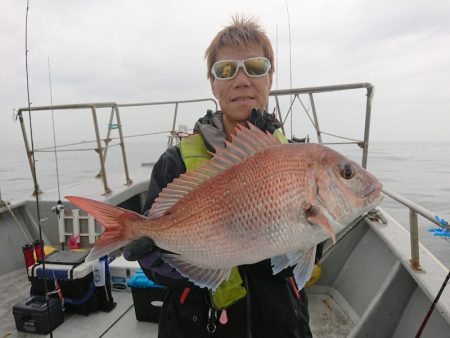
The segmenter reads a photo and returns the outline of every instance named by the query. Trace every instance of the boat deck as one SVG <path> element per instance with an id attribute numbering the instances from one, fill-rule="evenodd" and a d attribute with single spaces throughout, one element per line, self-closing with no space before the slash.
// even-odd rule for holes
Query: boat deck
<path id="1" fill-rule="evenodd" d="M 393 249 L 385 243 L 391 243 L 393 239 L 401 238 L 395 231 L 403 231 L 400 225 L 396 224 L 390 219 L 391 224 L 373 226 L 366 222 L 362 222 L 338 242 L 331 254 L 326 255 L 322 263 L 322 275 L 315 285 L 306 290 L 309 296 L 310 326 L 315 337 L 367 337 L 371 336 L 400 338 L 414 336 L 430 306 L 430 301 L 437 293 L 448 270 L 440 264 L 429 252 L 422 248 L 421 253 L 424 270 L 419 273 L 411 273 L 406 262 L 407 254 L 399 251 L 400 245 Z M 152 323 L 136 321 L 131 292 L 114 291 L 113 296 L 117 306 L 110 312 L 95 312 L 87 316 L 75 314 L 67 314 L 64 323 L 54 330 L 54 336 L 73 337 L 142 337 L 157 337 L 157 325 Z M 0 278 L 0 289 L 2 293 L 0 300 L 0 337 L 36 337 L 37 335 L 17 332 L 12 311 L 13 306 L 24 299 L 29 295 L 30 285 L 24 268 Z M 449 297 L 450 289 L 446 288 L 443 293 L 424 332 L 423 337 L 450 338 L 448 314 L 450 304 Z"/>
<path id="2" fill-rule="evenodd" d="M 126 337 L 130 338 L 137 337 L 157 337 L 157 324 L 136 320 L 133 301 L 131 291 L 113 291 L 113 297 L 117 305 L 110 313 L 98 311 L 87 316 L 78 314 L 65 314 L 65 321 L 53 331 L 53 337 Z M 327 338 L 347 337 L 355 325 L 346 313 L 331 296 L 323 294 L 309 294 L 310 323 L 314 336 Z M 12 309 L 15 304 L 24 299 L 29 295 L 30 284 L 23 269 L 3 277 L 0 281 L 0 290 L 10 290 L 3 293 L 0 302 L 1 308 L 0 337 L 49 337 L 50 335 L 41 335 L 30 333 L 20 332 L 16 330 Z"/>

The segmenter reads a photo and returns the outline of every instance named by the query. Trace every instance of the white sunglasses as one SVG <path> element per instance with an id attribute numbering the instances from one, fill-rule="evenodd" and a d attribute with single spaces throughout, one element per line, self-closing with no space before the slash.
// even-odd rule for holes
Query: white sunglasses
<path id="1" fill-rule="evenodd" d="M 243 60 L 225 60 L 217 61 L 212 67 L 211 71 L 216 80 L 227 80 L 232 79 L 236 76 L 241 66 L 243 68 L 247 76 L 252 77 L 260 77 L 266 75 L 269 71 L 271 67 L 270 61 L 264 57 L 254 57 Z"/>

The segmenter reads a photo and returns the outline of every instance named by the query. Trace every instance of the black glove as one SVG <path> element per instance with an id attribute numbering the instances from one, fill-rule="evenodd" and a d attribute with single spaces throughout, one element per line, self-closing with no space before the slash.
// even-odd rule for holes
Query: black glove
<path id="1" fill-rule="evenodd" d="M 124 247 L 123 251 L 123 255 L 125 259 L 131 261 L 135 261 L 140 259 L 146 255 L 151 252 L 156 248 L 154 242 L 150 238 L 146 237 L 142 237 L 133 241 Z"/>
<path id="2" fill-rule="evenodd" d="M 152 273 L 156 273 L 165 277 L 173 279 L 181 279 L 182 277 L 177 271 L 161 259 L 161 251 L 149 237 L 142 237 L 131 242 L 131 243 L 124 247 L 123 254 L 124 258 L 130 261 L 135 261 L 137 260 L 147 276 Z"/>
<path id="3" fill-rule="evenodd" d="M 256 109 L 252 109 L 252 111 L 249 118 L 249 121 L 263 131 L 267 131 L 271 133 L 272 133 L 277 129 L 281 127 L 281 123 L 277 120 L 274 114 L 269 114 L 266 112 L 261 113 Z"/>

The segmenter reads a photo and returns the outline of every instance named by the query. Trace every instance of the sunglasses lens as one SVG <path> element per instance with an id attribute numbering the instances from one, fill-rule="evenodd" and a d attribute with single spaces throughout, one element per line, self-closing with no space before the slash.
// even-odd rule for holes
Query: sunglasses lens
<path id="1" fill-rule="evenodd" d="M 252 58 L 254 59 L 245 60 L 244 62 L 245 68 L 249 76 L 260 76 L 264 75 L 268 72 L 270 68 L 270 64 L 268 60 L 265 58 Z"/>
<path id="2" fill-rule="evenodd" d="M 216 63 L 215 63 L 213 67 L 213 71 L 216 77 L 220 79 L 225 79 L 233 77 L 235 74 L 238 66 L 236 61 L 221 61 Z"/>

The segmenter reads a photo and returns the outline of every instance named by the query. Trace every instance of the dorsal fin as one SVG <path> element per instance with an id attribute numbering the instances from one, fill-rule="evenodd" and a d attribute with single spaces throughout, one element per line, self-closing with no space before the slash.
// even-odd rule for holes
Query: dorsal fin
<path id="1" fill-rule="evenodd" d="M 226 148 L 216 148 L 216 153 L 211 153 L 212 158 L 201 163 L 198 167 L 183 174 L 170 183 L 162 191 L 156 199 L 149 213 L 149 217 L 158 217 L 164 214 L 180 200 L 201 183 L 219 174 L 229 168 L 239 163 L 244 159 L 266 148 L 280 144 L 279 140 L 271 134 L 262 131 L 251 123 L 247 123 L 248 127 L 236 125 L 236 135 L 232 135 L 232 142 L 225 141 Z"/>

